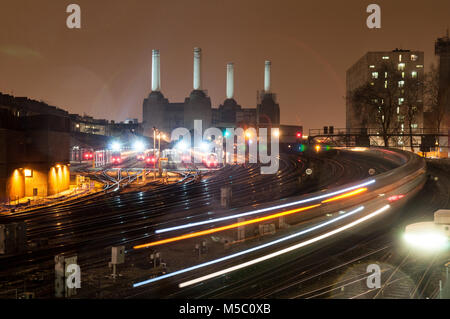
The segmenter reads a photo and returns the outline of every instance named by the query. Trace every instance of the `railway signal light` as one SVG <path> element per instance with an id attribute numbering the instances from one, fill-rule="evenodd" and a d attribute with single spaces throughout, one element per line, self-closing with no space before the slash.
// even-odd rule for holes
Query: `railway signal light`
<path id="1" fill-rule="evenodd" d="M 156 157 L 154 156 L 149 156 L 151 157 L 147 157 L 146 160 L 147 163 L 156 163 Z"/>

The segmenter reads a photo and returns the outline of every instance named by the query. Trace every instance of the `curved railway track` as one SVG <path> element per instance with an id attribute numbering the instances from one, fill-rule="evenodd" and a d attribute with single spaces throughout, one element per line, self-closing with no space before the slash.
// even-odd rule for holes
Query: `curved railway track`
<path id="1" fill-rule="evenodd" d="M 301 193 L 307 193 L 367 177 L 369 168 L 375 168 L 377 172 L 383 172 L 393 167 L 388 162 L 376 161 L 357 162 L 349 156 L 338 152 L 335 156 L 313 156 L 308 159 L 292 155 L 283 155 L 280 159 L 280 171 L 274 175 L 260 175 L 258 165 L 228 166 L 211 174 L 206 175 L 201 182 L 196 182 L 192 175 L 186 175 L 183 182 L 170 185 L 160 185 L 150 192 L 139 191 L 126 193 L 114 192 L 103 194 L 97 194 L 81 200 L 59 204 L 51 207 L 17 213 L 7 218 L 7 222 L 26 221 L 29 243 L 46 238 L 49 242 L 45 247 L 30 249 L 24 254 L 0 257 L 0 281 L 11 280 L 22 282 L 33 273 L 51 271 L 54 256 L 61 253 L 68 254 L 77 253 L 80 265 L 83 269 L 95 268 L 106 264 L 110 255 L 107 247 L 124 243 L 127 247 L 155 238 L 154 230 L 163 226 L 172 225 L 188 220 L 200 219 L 210 215 L 211 209 L 218 208 L 220 187 L 226 184 L 233 185 L 233 206 L 257 205 L 266 201 L 287 197 Z M 314 182 L 299 184 L 299 178 L 312 163 L 322 173 Z M 108 189 L 119 182 L 106 174 L 99 178 L 109 180 Z M 49 282 L 46 286 L 51 287 L 53 282 Z"/>

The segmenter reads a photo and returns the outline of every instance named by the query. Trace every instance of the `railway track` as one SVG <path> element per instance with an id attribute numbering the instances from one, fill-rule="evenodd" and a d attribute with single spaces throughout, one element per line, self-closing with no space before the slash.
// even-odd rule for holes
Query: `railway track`
<path id="1" fill-rule="evenodd" d="M 53 256 L 60 253 L 69 254 L 77 253 L 83 270 L 103 266 L 108 262 L 109 254 L 107 247 L 124 243 L 127 246 L 154 238 L 153 230 L 158 227 L 175 224 L 187 219 L 208 217 L 211 208 L 217 207 L 221 186 L 231 184 L 233 188 L 241 190 L 235 194 L 233 204 L 237 207 L 287 197 L 300 192 L 306 193 L 332 185 L 336 185 L 367 176 L 368 167 L 376 167 L 378 171 L 389 169 L 389 164 L 381 162 L 359 165 L 345 156 L 338 158 L 323 158 L 318 156 L 312 160 L 325 172 L 317 181 L 302 188 L 298 179 L 302 176 L 309 163 L 297 156 L 287 156 L 280 159 L 280 172 L 274 176 L 259 175 L 259 165 L 228 166 L 210 176 L 205 176 L 203 181 L 199 183 L 188 177 L 182 183 L 158 187 L 151 192 L 112 193 L 85 199 L 80 202 L 68 203 L 34 211 L 22 212 L 7 219 L 11 221 L 26 221 L 28 228 L 29 243 L 44 237 L 48 238 L 49 246 L 30 250 L 25 255 L 5 256 L 0 257 L 0 278 L 11 277 L 11 272 L 15 272 L 17 281 L 23 280 L 37 272 L 51 272 L 53 265 Z"/>

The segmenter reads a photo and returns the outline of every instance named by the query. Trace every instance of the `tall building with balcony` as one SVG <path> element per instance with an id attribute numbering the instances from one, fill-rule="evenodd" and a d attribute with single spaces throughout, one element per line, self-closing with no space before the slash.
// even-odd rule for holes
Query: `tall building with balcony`
<path id="1" fill-rule="evenodd" d="M 392 85 L 398 86 L 401 89 L 409 79 L 413 79 L 424 80 L 424 53 L 421 51 L 405 50 L 396 49 L 392 51 L 384 51 L 368 52 L 347 70 L 346 75 L 346 93 L 347 97 L 346 106 L 346 126 L 349 131 L 356 131 L 357 129 L 376 128 L 377 126 L 375 116 L 365 108 L 355 104 L 351 97 L 354 91 L 366 85 L 375 83 L 375 81 L 383 81 L 385 87 Z M 423 82 L 417 81 L 421 87 L 418 91 L 420 92 L 417 102 L 417 112 L 415 118 L 415 122 L 411 125 L 413 129 L 423 127 Z M 405 106 L 401 104 L 404 100 L 401 94 L 402 90 L 399 90 L 397 112 L 395 112 L 393 121 L 399 121 L 398 126 L 400 131 L 407 131 L 404 122 L 404 115 L 407 111 Z M 389 77 L 385 70 L 388 63 L 399 72 L 400 78 L 396 83 L 389 83 L 388 79 Z"/>

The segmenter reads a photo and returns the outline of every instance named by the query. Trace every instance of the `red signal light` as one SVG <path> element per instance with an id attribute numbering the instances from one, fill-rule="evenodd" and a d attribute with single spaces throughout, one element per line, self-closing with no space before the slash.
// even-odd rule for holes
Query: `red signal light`
<path id="1" fill-rule="evenodd" d="M 398 200 L 404 197 L 406 195 L 400 194 L 398 195 L 393 195 L 389 197 L 388 196 L 388 201 L 391 202 L 397 201 Z"/>
<path id="2" fill-rule="evenodd" d="M 84 153 L 83 157 L 86 159 L 93 159 L 93 153 L 89 152 L 85 153 Z"/>
<path id="3" fill-rule="evenodd" d="M 301 138 L 302 137 L 302 133 L 301 132 L 297 132 L 296 135 L 297 138 Z"/>

